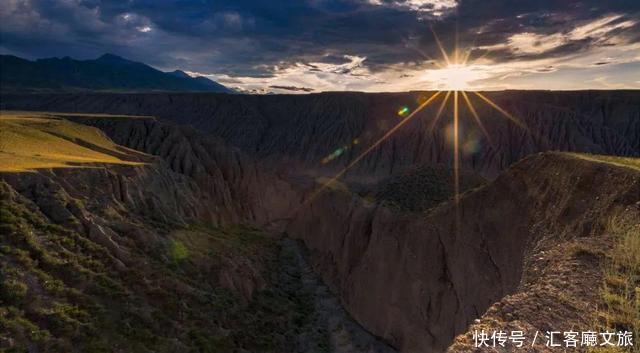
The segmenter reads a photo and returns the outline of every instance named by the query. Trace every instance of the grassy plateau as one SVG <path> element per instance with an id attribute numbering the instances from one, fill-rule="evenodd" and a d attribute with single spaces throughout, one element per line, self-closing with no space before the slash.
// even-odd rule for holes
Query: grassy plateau
<path id="1" fill-rule="evenodd" d="M 97 163 L 136 165 L 141 163 L 126 159 L 127 150 L 115 144 L 98 129 L 71 122 L 50 113 L 36 113 L 1 111 L 0 116 L 0 172 L 21 172 L 39 169 L 86 166 Z"/>

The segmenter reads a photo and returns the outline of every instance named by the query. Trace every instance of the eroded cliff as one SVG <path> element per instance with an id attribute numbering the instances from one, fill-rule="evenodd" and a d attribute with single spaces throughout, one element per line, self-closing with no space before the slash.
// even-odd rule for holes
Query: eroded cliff
<path id="1" fill-rule="evenodd" d="M 466 331 L 468 326 L 494 303 L 518 291 L 526 293 L 534 281 L 551 282 L 558 288 L 563 286 L 561 275 L 546 279 L 539 276 L 553 271 L 553 262 L 535 263 L 534 256 L 546 246 L 558 249 L 572 242 L 587 243 L 609 242 L 604 231 L 610 216 L 623 213 L 634 219 L 640 210 L 640 174 L 636 168 L 608 164 L 566 154 L 546 153 L 529 157 L 511 167 L 490 184 L 462 195 L 458 206 L 449 202 L 420 215 L 400 214 L 385 208 L 367 205 L 354 195 L 334 191 L 324 193 L 305 206 L 287 228 L 288 235 L 302 240 L 311 249 L 317 270 L 340 296 L 344 305 L 353 317 L 374 333 L 404 352 L 440 352 L 445 350 L 455 336 Z M 591 299 L 578 296 L 590 292 L 584 288 L 580 291 L 563 293 L 577 305 L 570 315 L 578 325 L 593 322 L 594 312 L 579 303 L 587 302 L 594 306 L 593 291 Z M 569 317 L 560 310 L 555 315 L 541 319 L 531 312 L 516 319 L 542 330 L 551 326 L 564 327 Z M 558 292 L 546 292 L 542 289 L 532 305 L 544 306 L 545 300 L 554 301 Z M 579 272 L 594 266 L 593 262 L 587 261 L 572 269 Z"/>
<path id="2" fill-rule="evenodd" d="M 270 95 L 266 96 L 201 94 L 93 94 L 2 95 L 3 109 L 17 109 L 149 115 L 187 125 L 219 137 L 251 156 L 285 165 L 295 173 L 331 174 L 348 164 L 356 155 L 399 122 L 398 109 L 406 105 L 411 111 L 435 92 L 383 93 L 370 94 L 349 92 L 335 92 L 307 95 Z M 461 106 L 462 166 L 493 178 L 502 170 L 529 154 L 551 150 L 582 152 L 626 156 L 640 156 L 640 94 L 636 91 L 587 91 L 565 92 L 530 91 L 485 92 L 485 95 L 523 124 L 515 124 L 474 94 L 468 94 L 491 137 L 484 137 L 465 104 Z M 415 164 L 451 162 L 452 148 L 446 127 L 452 122 L 450 101 L 436 125 L 432 126 L 444 93 L 439 98 L 395 135 L 385 141 L 346 175 L 356 178 L 369 177 L 377 179 Z M 322 159 L 344 146 L 346 151 L 330 163 L 322 164 Z"/>

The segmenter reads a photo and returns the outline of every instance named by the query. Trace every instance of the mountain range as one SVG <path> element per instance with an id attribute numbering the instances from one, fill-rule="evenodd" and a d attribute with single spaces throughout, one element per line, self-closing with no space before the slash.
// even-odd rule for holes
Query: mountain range
<path id="1" fill-rule="evenodd" d="M 177 91 L 234 93 L 234 91 L 220 84 L 205 77 L 192 77 L 182 71 L 164 72 L 143 63 L 133 61 L 111 54 L 105 54 L 96 59 L 90 60 L 77 60 L 69 57 L 40 59 L 33 61 L 10 55 L 0 55 L 0 72 L 2 79 L 0 85 L 3 91 L 32 91 L 40 92 L 57 91 L 108 91 L 129 92 L 152 91 Z"/>

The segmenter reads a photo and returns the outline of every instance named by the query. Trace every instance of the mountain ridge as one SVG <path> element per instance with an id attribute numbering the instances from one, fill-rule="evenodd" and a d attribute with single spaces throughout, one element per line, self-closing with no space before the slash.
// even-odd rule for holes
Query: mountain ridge
<path id="1" fill-rule="evenodd" d="M 2 75 L 0 86 L 3 91 L 128 91 L 134 92 L 145 91 L 172 91 L 234 93 L 234 91 L 216 82 L 203 77 L 178 76 L 173 73 L 160 71 L 144 63 L 133 61 L 113 54 L 107 53 L 95 59 L 83 60 L 77 60 L 67 56 L 62 58 L 43 58 L 33 61 L 11 55 L 0 55 L 0 68 Z"/>

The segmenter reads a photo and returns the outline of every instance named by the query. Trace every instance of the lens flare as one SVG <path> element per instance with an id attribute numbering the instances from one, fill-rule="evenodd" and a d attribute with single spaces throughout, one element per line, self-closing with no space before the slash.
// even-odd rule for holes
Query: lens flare
<path id="1" fill-rule="evenodd" d="M 458 91 L 454 91 L 454 107 L 453 105 L 454 112 L 453 118 L 454 120 L 454 184 L 454 195 L 456 205 L 459 201 L 460 188 L 459 179 L 459 171 L 460 167 L 459 154 L 459 122 L 458 95 Z"/>
<path id="2" fill-rule="evenodd" d="M 433 35 L 439 50 L 440 50 L 442 56 L 447 66 L 452 64 L 450 63 L 449 57 L 446 52 L 436 33 L 433 29 L 431 26 L 430 28 Z"/>
<path id="3" fill-rule="evenodd" d="M 528 127 L 518 119 L 492 101 L 484 95 L 479 92 L 472 92 L 479 97 L 492 107 L 497 110 L 510 120 L 515 123 L 515 124 L 528 131 Z"/>
<path id="4" fill-rule="evenodd" d="M 349 146 L 344 146 L 335 150 L 330 154 L 322 159 L 321 162 L 322 164 L 326 164 L 339 157 L 346 151 L 349 149 Z"/>
<path id="5" fill-rule="evenodd" d="M 458 95 L 458 91 L 455 91 L 454 94 L 454 140 L 454 192 L 455 214 L 455 229 L 456 235 L 458 238 L 460 233 L 461 227 L 461 219 L 459 206 L 460 194 L 460 176 L 459 143 L 459 122 Z"/>
<path id="6" fill-rule="evenodd" d="M 441 93 L 441 91 L 436 92 L 427 100 L 399 122 L 388 131 L 380 138 L 354 159 L 344 168 L 333 177 L 321 186 L 314 192 L 301 204 L 299 208 L 311 202 L 323 191 L 330 185 L 344 175 L 350 169 L 362 160 L 367 155 L 392 135 L 409 121 L 419 112 L 436 99 Z"/>
<path id="7" fill-rule="evenodd" d="M 437 123 L 438 122 L 447 102 L 452 91 L 448 91 L 445 96 L 439 107 L 436 115 L 431 124 L 429 128 L 429 134 L 432 134 L 434 129 Z"/>
<path id="8" fill-rule="evenodd" d="M 489 134 L 485 128 L 479 116 L 470 100 L 467 95 L 466 92 L 462 91 L 462 95 L 466 103 L 468 108 L 480 129 L 489 143 L 493 146 L 492 140 Z"/>
<path id="9" fill-rule="evenodd" d="M 404 106 L 399 109 L 397 114 L 402 117 L 406 116 L 410 111 L 410 108 L 406 106 Z"/>

